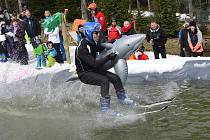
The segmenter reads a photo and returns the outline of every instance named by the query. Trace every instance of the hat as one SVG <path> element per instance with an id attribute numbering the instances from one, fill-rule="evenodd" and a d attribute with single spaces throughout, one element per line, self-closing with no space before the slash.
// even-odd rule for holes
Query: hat
<path id="1" fill-rule="evenodd" d="M 94 3 L 92 3 L 88 6 L 88 10 L 89 9 L 95 10 L 97 7 L 96 3 L 92 2 Z"/>
<path id="2" fill-rule="evenodd" d="M 142 52 L 142 54 L 145 50 L 145 47 L 143 46 L 141 47 L 140 47 L 138 51 Z"/>
<path id="3" fill-rule="evenodd" d="M 194 21 L 190 21 L 189 26 L 195 26 L 196 28 L 196 22 Z"/>
<path id="4" fill-rule="evenodd" d="M 112 17 L 111 20 L 111 22 L 116 22 L 116 18 L 114 17 Z"/>

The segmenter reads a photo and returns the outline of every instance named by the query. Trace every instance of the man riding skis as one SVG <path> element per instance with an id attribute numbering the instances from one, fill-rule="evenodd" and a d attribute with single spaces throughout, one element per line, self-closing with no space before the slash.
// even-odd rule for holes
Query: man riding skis
<path id="1" fill-rule="evenodd" d="M 77 73 L 79 78 L 83 83 L 92 85 L 96 85 L 101 87 L 101 109 L 104 113 L 108 111 L 110 107 L 110 102 L 109 87 L 110 81 L 114 86 L 116 93 L 117 97 L 120 103 L 127 104 L 132 104 L 133 100 L 129 99 L 126 94 L 119 76 L 104 69 L 103 70 L 103 65 L 109 61 L 113 61 L 116 59 L 117 55 L 116 53 L 112 53 L 103 58 L 99 59 L 96 59 L 96 57 L 97 53 L 103 51 L 104 48 L 98 44 L 100 34 L 99 34 L 101 27 L 100 23 L 94 22 L 86 22 L 83 28 L 85 37 L 80 43 L 77 48 L 75 52 L 75 61 Z"/>

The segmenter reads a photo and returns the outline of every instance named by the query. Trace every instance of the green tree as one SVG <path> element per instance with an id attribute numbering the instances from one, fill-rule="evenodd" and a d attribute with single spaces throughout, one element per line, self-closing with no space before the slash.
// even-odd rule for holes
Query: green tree
<path id="1" fill-rule="evenodd" d="M 112 16 L 116 17 L 118 21 L 118 25 L 119 24 L 121 25 L 125 20 L 129 20 L 130 16 L 131 17 L 129 13 L 128 12 L 129 4 L 128 0 L 120 0 L 122 1 L 116 0 L 109 0 L 111 1 L 103 0 L 95 0 L 95 1 L 97 4 L 100 10 L 104 12 L 106 16 L 107 20 L 107 21 L 110 25 L 110 20 Z"/>
<path id="2" fill-rule="evenodd" d="M 155 10 L 155 14 L 157 21 L 163 29 L 165 29 L 166 32 L 169 37 L 177 37 L 177 35 L 179 28 L 178 20 L 176 16 L 177 6 L 176 1 L 172 0 L 156 0 L 155 5 L 156 5 Z"/>

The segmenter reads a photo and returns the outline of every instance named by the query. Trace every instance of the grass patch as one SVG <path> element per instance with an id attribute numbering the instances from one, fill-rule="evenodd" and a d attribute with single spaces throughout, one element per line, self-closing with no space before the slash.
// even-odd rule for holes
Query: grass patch
<path id="1" fill-rule="evenodd" d="M 179 55 L 180 51 L 179 45 L 178 38 L 174 38 L 176 39 L 168 39 L 166 45 L 166 53 L 169 54 L 175 55 Z M 146 51 L 153 51 L 152 47 L 146 40 L 144 43 L 144 48 L 145 46 Z"/>
<path id="2" fill-rule="evenodd" d="M 166 53 L 169 54 L 174 55 L 178 55 L 180 54 L 180 50 L 178 38 L 171 38 L 167 40 L 166 47 Z M 145 46 L 146 51 L 153 51 L 152 47 L 149 43 L 145 41 L 144 44 L 144 48 Z M 210 56 L 210 48 L 206 49 L 204 51 L 204 56 Z"/>

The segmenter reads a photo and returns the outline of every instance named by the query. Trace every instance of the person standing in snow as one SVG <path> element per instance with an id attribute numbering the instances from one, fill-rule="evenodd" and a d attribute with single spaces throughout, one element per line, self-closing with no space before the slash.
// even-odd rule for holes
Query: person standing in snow
<path id="1" fill-rule="evenodd" d="M 7 54 L 6 49 L 4 45 L 4 40 L 5 42 L 6 38 L 4 34 L 1 34 L 1 32 L 0 32 L 0 62 L 7 62 Z M 2 18 L 2 21 L 0 23 L 0 31 L 2 31 L 1 30 L 2 24 L 6 24 L 5 23 Z"/>
<path id="2" fill-rule="evenodd" d="M 84 25 L 84 32 L 85 38 L 84 38 L 76 49 L 75 54 L 75 58 L 76 70 L 79 78 L 83 83 L 92 85 L 96 85 L 101 87 L 101 109 L 104 113 L 105 112 L 109 111 L 110 107 L 110 103 L 109 86 L 110 82 L 113 84 L 116 91 L 116 94 L 119 101 L 124 104 L 132 104 L 133 100 L 129 99 L 127 96 L 123 86 L 121 80 L 118 75 L 115 74 L 103 69 L 103 66 L 106 62 L 115 60 L 117 56 L 117 54 L 116 53 L 112 53 L 100 59 L 96 59 L 96 56 L 97 52 L 100 52 L 104 50 L 104 48 L 100 46 L 99 47 L 97 41 L 98 43 L 100 36 L 99 31 L 100 33 L 101 26 L 99 23 L 93 22 L 86 22 Z"/>
<path id="3" fill-rule="evenodd" d="M 46 50 L 47 50 L 44 44 L 40 42 L 42 41 L 39 39 L 37 39 L 36 42 L 38 45 L 34 50 L 34 54 L 35 54 L 37 59 L 37 63 L 36 67 L 37 69 L 41 69 L 42 67 L 46 67 L 46 62 L 45 58 Z"/>
<path id="4" fill-rule="evenodd" d="M 92 2 L 94 3 L 91 3 L 88 7 L 89 12 L 90 10 L 90 14 L 91 18 L 90 16 L 92 22 L 97 22 L 101 24 L 101 28 L 100 32 L 101 30 L 100 37 L 100 42 L 103 43 L 107 41 L 106 36 L 107 38 L 107 34 L 106 19 L 105 14 L 101 11 L 99 11 L 97 6 L 96 3 Z"/>
<path id="5" fill-rule="evenodd" d="M 10 57 L 13 61 L 17 62 L 18 55 L 17 50 L 19 42 L 18 37 L 17 39 L 17 35 L 16 37 L 15 35 L 17 31 L 18 25 L 19 20 L 17 18 L 13 18 L 12 21 L 12 27 L 10 36 L 13 38 L 13 46 L 12 44 L 13 48 L 13 53 Z"/>
<path id="6" fill-rule="evenodd" d="M 57 55 L 56 49 L 54 48 L 54 44 L 50 41 L 48 42 L 47 43 L 47 47 L 46 56 L 48 61 L 47 62 L 47 67 L 52 67 L 55 63 L 56 62 L 55 58 Z"/>
<path id="7" fill-rule="evenodd" d="M 39 39 L 41 35 L 41 27 L 39 22 L 36 18 L 32 16 L 30 11 L 28 10 L 26 10 L 25 13 L 26 18 L 24 19 L 25 21 L 25 26 L 27 34 L 30 39 L 30 43 L 32 44 L 33 48 L 36 48 L 37 47 L 36 40 L 37 39 Z"/>
<path id="8" fill-rule="evenodd" d="M 54 45 L 54 49 L 56 50 L 57 54 L 57 56 L 55 58 L 57 62 L 61 64 L 64 63 L 61 52 L 60 47 L 60 43 L 61 39 L 60 41 L 59 27 L 56 27 L 53 31 L 49 32 L 47 31 L 48 29 L 47 27 L 44 31 L 44 32 L 47 36 L 48 34 L 48 41 L 52 42 Z"/>
<path id="9" fill-rule="evenodd" d="M 20 21 L 19 21 L 17 25 L 17 27 L 15 35 L 17 37 L 18 41 L 17 54 L 18 54 L 17 59 L 18 63 L 19 61 L 21 65 L 28 65 L 28 62 L 29 58 L 27 50 L 25 46 L 26 42 L 25 37 L 25 32 L 23 23 Z"/>
<path id="10" fill-rule="evenodd" d="M 202 39 L 202 33 L 197 27 L 196 23 L 193 21 L 191 21 L 189 25 L 190 27 L 190 29 L 188 37 L 188 43 L 190 47 L 192 52 L 192 56 L 196 57 L 199 56 L 203 56 L 203 52 Z"/>
<path id="11" fill-rule="evenodd" d="M 188 41 L 188 34 L 190 27 L 188 22 L 187 22 L 182 26 L 184 27 L 180 30 L 178 35 L 180 47 L 180 56 L 183 57 L 189 57 L 192 52 L 189 46 Z"/>
<path id="12" fill-rule="evenodd" d="M 147 42 L 151 42 L 150 43 L 153 48 L 155 59 L 159 59 L 159 54 L 161 54 L 162 58 L 166 58 L 166 52 L 165 45 L 167 41 L 167 37 L 164 30 L 158 25 L 156 21 L 152 21 L 150 24 L 150 29 L 147 34 L 146 37 Z"/>
<path id="13" fill-rule="evenodd" d="M 112 17 L 111 20 L 111 25 L 108 29 L 108 41 L 109 43 L 113 43 L 117 40 L 115 39 L 119 39 L 121 36 L 121 27 L 117 25 L 117 22 L 115 17 Z"/>

